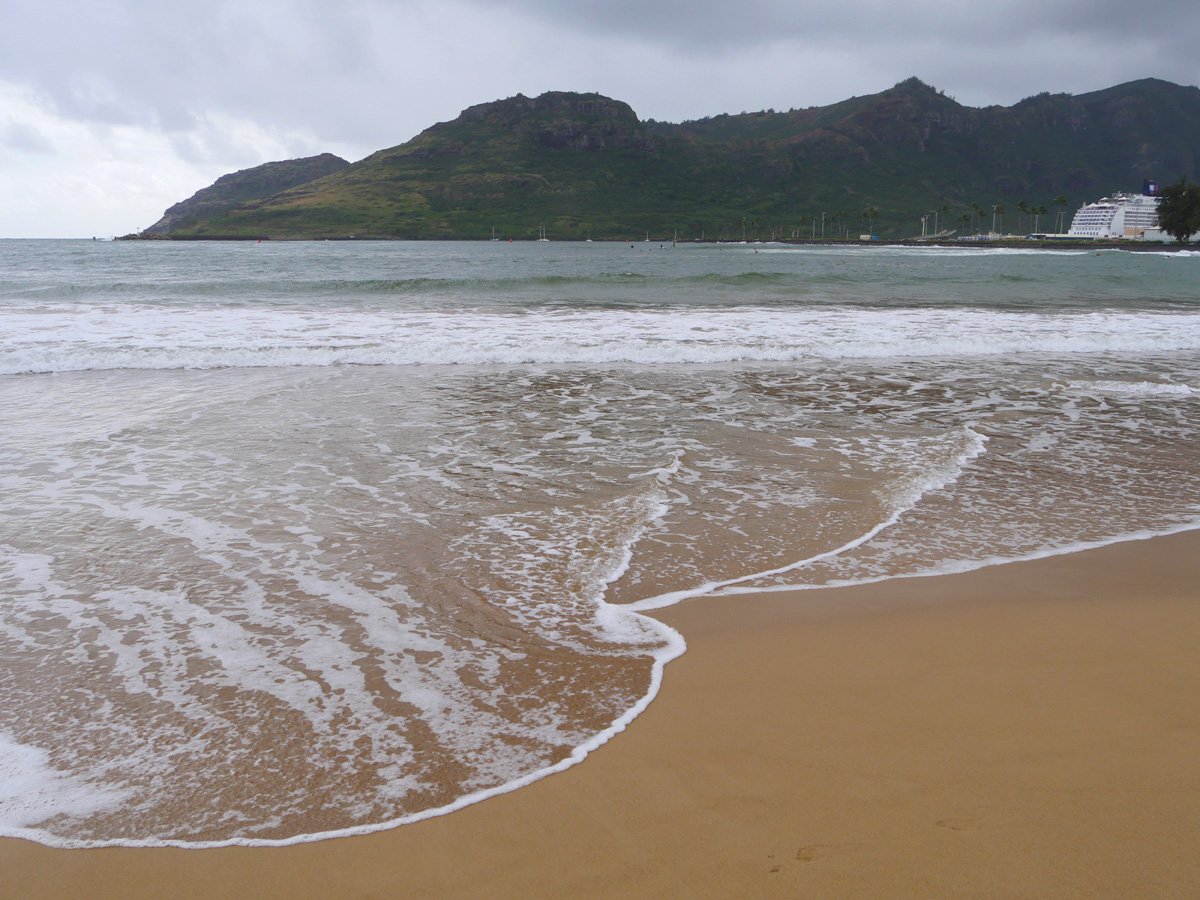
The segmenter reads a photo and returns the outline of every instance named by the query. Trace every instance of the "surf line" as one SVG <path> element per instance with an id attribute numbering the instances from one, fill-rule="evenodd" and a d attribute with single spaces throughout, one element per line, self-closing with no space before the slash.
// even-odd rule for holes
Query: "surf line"
<path id="1" fill-rule="evenodd" d="M 986 451 L 987 437 L 966 426 L 965 430 L 973 439 L 970 446 L 957 457 L 955 474 L 940 479 L 930 478 L 909 502 L 899 507 L 888 517 L 861 535 L 839 547 L 772 569 L 740 576 L 722 581 L 710 582 L 695 588 L 661 594 L 620 606 L 633 612 L 643 613 L 668 607 L 687 599 L 710 594 L 720 590 L 755 580 L 794 571 L 836 556 L 865 544 L 886 529 L 900 521 L 904 514 L 916 507 L 925 494 L 942 488 L 956 481 L 964 466 Z"/>

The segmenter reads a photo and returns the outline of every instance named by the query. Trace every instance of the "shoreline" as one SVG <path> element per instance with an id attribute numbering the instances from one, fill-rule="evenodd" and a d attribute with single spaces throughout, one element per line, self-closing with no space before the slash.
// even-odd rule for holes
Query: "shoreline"
<path id="1" fill-rule="evenodd" d="M 657 698 L 633 725 L 566 771 L 445 815 L 371 834 L 277 848 L 56 850 L 23 839 L 0 839 L 0 897 L 364 897 L 380 893 L 410 896 L 788 896 L 811 889 L 821 896 L 1105 895 L 1194 896 L 1200 886 L 1200 866 L 1191 850 L 1200 836 L 1200 664 L 1193 649 L 1200 632 L 1200 531 L 1184 532 L 966 572 L 826 589 L 696 598 L 652 614 L 685 636 L 691 652 L 671 663 Z"/>
<path id="2" fill-rule="evenodd" d="M 654 244 L 732 246 L 768 245 L 830 247 L 936 247 L 948 249 L 994 249 L 998 248 L 1090 250 L 1128 250 L 1134 252 L 1176 252 L 1195 249 L 1200 245 L 1194 243 L 1075 239 L 1026 240 L 1022 238 L 989 240 L 983 239 L 958 240 L 909 238 L 880 240 L 836 239 L 781 239 L 768 241 L 758 240 L 675 240 L 664 238 L 646 240 L 621 238 L 563 239 L 549 241 L 555 243 Z M 111 241 L 180 242 L 261 242 L 292 243 L 296 242 L 471 243 L 492 243 L 490 238 L 454 238 L 444 237 L 414 238 L 387 236 L 360 236 L 338 235 L 318 236 L 214 234 L 210 235 L 153 235 L 133 234 L 113 237 Z M 498 243 L 511 244 L 540 243 L 538 239 L 516 238 L 509 240 L 496 239 Z"/>

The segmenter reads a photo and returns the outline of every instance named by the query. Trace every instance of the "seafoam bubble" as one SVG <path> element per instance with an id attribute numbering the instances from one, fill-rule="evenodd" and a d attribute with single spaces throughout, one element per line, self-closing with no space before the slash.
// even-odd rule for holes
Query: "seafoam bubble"
<path id="1" fill-rule="evenodd" d="M 963 427 L 933 440 L 925 440 L 915 456 L 912 473 L 902 477 L 885 488 L 888 505 L 896 518 L 917 505 L 925 494 L 945 487 L 955 481 L 969 462 L 985 452 L 988 438 L 969 427 Z"/>
<path id="2" fill-rule="evenodd" d="M 57 770 L 51 765 L 49 753 L 42 749 L 22 744 L 0 733 L 0 835 L 21 836 L 24 831 L 59 817 L 81 817 L 118 806 L 130 793 L 114 787 L 99 787 Z"/>
<path id="3" fill-rule="evenodd" d="M 1198 392 L 1187 384 L 1166 382 L 1098 380 L 1099 381 L 1071 381 L 1069 385 L 1071 389 L 1084 392 L 1134 395 L 1144 397 L 1185 397 Z"/>

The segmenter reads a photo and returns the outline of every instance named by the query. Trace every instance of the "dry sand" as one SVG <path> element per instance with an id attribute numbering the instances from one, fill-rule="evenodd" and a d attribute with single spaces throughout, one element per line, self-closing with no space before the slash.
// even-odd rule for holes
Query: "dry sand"
<path id="1" fill-rule="evenodd" d="M 55 851 L 24 841 L 0 841 L 0 898 L 330 898 L 763 898 L 1200 898 L 1200 531 L 975 572 L 825 591 L 699 600 L 660 614 L 688 637 L 689 653 L 668 667 L 662 694 L 629 729 L 570 771 L 453 814 L 384 833 L 279 849 Z"/>

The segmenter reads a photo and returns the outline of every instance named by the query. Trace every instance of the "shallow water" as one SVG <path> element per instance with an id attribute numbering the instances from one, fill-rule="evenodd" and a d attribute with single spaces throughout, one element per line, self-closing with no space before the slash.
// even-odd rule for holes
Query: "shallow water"
<path id="1" fill-rule="evenodd" d="M 0 830 L 59 845 L 287 842 L 381 827 L 467 802 L 573 762 L 637 714 L 682 641 L 640 613 L 689 595 L 853 582 L 959 568 L 1196 525 L 1200 518 L 1200 295 L 1200 257 L 1164 254 L 593 244 L 223 244 L 0 242 L 0 711 Z"/>

